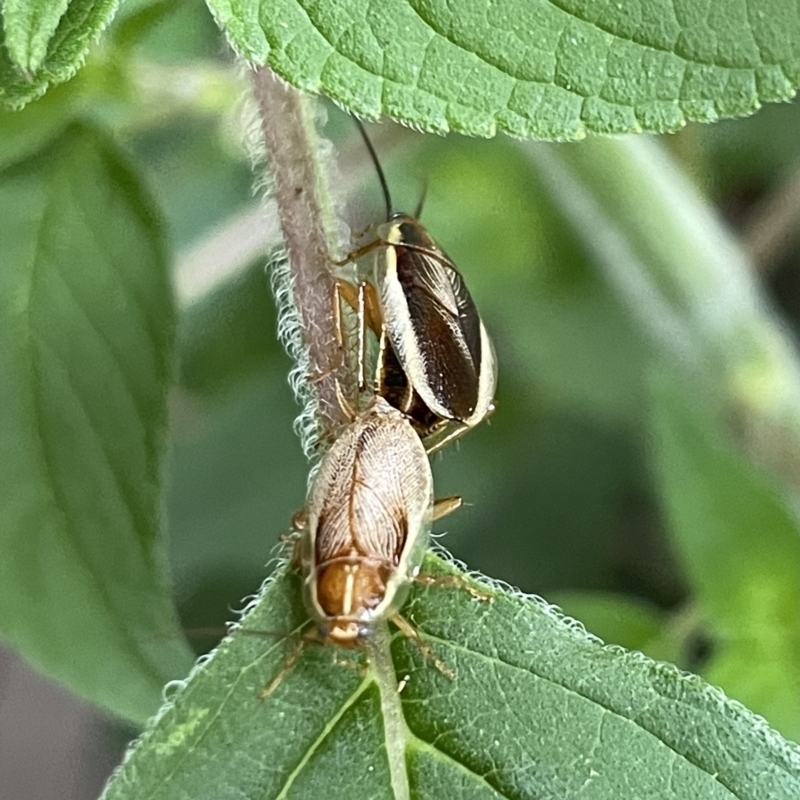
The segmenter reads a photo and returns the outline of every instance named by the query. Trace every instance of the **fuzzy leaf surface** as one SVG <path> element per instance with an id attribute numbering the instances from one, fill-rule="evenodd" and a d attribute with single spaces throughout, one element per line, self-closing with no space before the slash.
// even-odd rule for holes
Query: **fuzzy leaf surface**
<path id="1" fill-rule="evenodd" d="M 455 677 L 448 677 L 432 666 L 416 646 L 397 632 L 392 639 L 388 675 L 380 675 L 380 664 L 353 666 L 360 654 L 307 644 L 294 666 L 265 700 L 258 693 L 281 672 L 299 640 L 234 634 L 197 668 L 149 727 L 109 785 L 103 800 L 210 798 L 444 798 L 584 798 L 601 799 L 793 798 L 800 787 L 800 750 L 769 729 L 764 722 L 700 679 L 619 648 L 607 648 L 544 602 L 484 587 L 494 600 L 475 597 L 460 584 L 416 587 L 403 613 Z M 246 628 L 285 633 L 303 631 L 308 620 L 301 601 L 299 575 L 281 568 L 268 583 L 243 623 Z M 428 556 L 423 570 L 436 575 L 461 574 L 436 556 Z M 385 708 L 399 708 L 393 720 Z"/>
<path id="2" fill-rule="evenodd" d="M 763 102 L 791 99 L 800 81 L 800 45 L 796 0 L 710 0 L 700 4 L 687 0 L 624 0 L 612 3 L 599 0 L 330 0 L 209 0 L 209 5 L 235 48 L 252 62 L 268 65 L 300 90 L 326 94 L 348 110 L 367 117 L 386 115 L 428 131 L 454 131 L 490 137 L 498 130 L 537 139 L 576 140 L 590 132 L 609 133 L 676 130 L 690 120 L 706 121 L 752 113 Z"/>

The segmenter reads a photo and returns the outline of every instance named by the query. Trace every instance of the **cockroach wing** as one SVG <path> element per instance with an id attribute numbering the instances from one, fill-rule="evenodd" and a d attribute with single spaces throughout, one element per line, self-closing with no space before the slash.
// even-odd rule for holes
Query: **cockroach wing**
<path id="1" fill-rule="evenodd" d="M 411 540 L 425 534 L 430 522 L 433 493 L 429 464 L 423 446 L 406 419 L 398 414 L 365 431 L 362 448 L 356 467 L 358 477 L 354 483 L 354 540 L 360 552 L 367 555 L 379 552 L 397 566 Z"/>
<path id="2" fill-rule="evenodd" d="M 433 499 L 432 476 L 424 448 L 405 417 L 382 398 L 377 398 L 369 410 L 344 431 L 325 456 L 311 487 L 307 504 L 309 548 L 304 548 L 314 563 L 320 564 L 345 555 L 355 555 L 383 560 L 394 565 L 400 562 L 410 538 L 424 537 L 429 527 Z"/>
<path id="3" fill-rule="evenodd" d="M 463 420 L 471 418 L 477 404 L 481 348 L 480 323 L 474 304 L 457 272 L 446 264 L 446 255 L 440 259 L 430 254 L 406 248 L 400 243 L 386 249 L 382 260 L 386 275 L 379 275 L 378 285 L 387 333 L 402 366 L 416 391 L 432 411 L 444 418 Z"/>
<path id="4" fill-rule="evenodd" d="M 483 361 L 481 328 L 481 319 L 471 295 L 461 274 L 453 267 L 448 264 L 443 264 L 443 268 L 448 277 L 456 303 L 461 331 L 471 354 L 479 374 L 484 365 Z"/>

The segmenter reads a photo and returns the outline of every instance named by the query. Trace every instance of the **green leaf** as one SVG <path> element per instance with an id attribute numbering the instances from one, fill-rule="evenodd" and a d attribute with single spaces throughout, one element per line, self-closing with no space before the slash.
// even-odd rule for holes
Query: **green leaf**
<path id="1" fill-rule="evenodd" d="M 190 391 L 201 394 L 210 394 L 221 391 L 266 365 L 277 362 L 274 329 L 274 305 L 264 261 L 261 260 L 228 281 L 212 294 L 188 309 L 182 318 L 179 330 L 180 372 L 181 384 Z"/>
<path id="2" fill-rule="evenodd" d="M 285 671 L 287 654 L 298 652 L 298 642 L 239 634 L 227 639 L 176 693 L 131 752 L 102 797 L 106 800 L 257 797 L 398 798 L 468 797 L 653 799 L 658 798 L 794 798 L 800 788 L 800 751 L 764 725 L 762 721 L 697 678 L 617 648 L 606 648 L 542 601 L 491 589 L 492 603 L 451 584 L 415 589 L 404 613 L 455 677 L 444 676 L 407 638 L 395 633 L 389 653 L 379 642 L 372 649 L 369 667 L 355 667 L 356 653 L 306 645 L 292 670 Z M 300 576 L 282 571 L 267 584 L 245 624 L 248 628 L 287 632 L 300 630 L 307 618 L 300 599 Z M 457 575 L 456 569 L 429 555 L 424 570 L 434 574 Z M 282 680 L 263 701 L 257 694 L 283 670 Z"/>
<path id="3" fill-rule="evenodd" d="M 383 114 L 426 130 L 492 136 L 499 129 L 517 136 L 563 140 L 582 138 L 588 132 L 674 131 L 690 120 L 706 121 L 752 113 L 763 102 L 791 99 L 800 81 L 800 48 L 796 0 L 765 0 L 752 7 L 744 0 L 709 0 L 701 4 L 663 0 L 629 0 L 612 3 L 601 0 L 457 0 L 382 0 L 321 0 L 311 3 L 294 0 L 209 0 L 209 5 L 235 48 L 253 63 L 268 64 L 282 77 L 304 91 L 325 93 L 348 110 L 373 118 Z"/>
<path id="4" fill-rule="evenodd" d="M 35 72 L 41 65 L 46 55 L 48 43 L 55 31 L 61 18 L 67 10 L 69 0 L 58 0 L 52 3 L 45 0 L 5 0 L 3 10 L 3 20 L 5 32 L 5 41 L 8 52 L 15 64 L 25 73 Z"/>
<path id="5" fill-rule="evenodd" d="M 647 644 L 660 635 L 665 621 L 665 614 L 650 604 L 640 599 L 598 591 L 567 591 L 556 595 L 553 599 L 564 613 L 581 621 L 588 631 L 610 644 L 617 644 L 626 648 L 646 651 Z"/>
<path id="6" fill-rule="evenodd" d="M 579 145 L 521 144 L 551 198 L 570 222 L 575 237 L 589 251 L 598 271 L 617 295 L 658 357 L 671 360 L 695 386 L 715 393 L 715 399 L 740 421 L 751 457 L 796 487 L 800 470 L 800 367 L 793 345 L 771 311 L 757 281 L 753 265 L 723 224 L 658 143 L 647 137 L 621 137 L 617 139 L 593 138 Z"/>
<path id="7" fill-rule="evenodd" d="M 800 524 L 786 502 L 766 478 L 715 434 L 713 422 L 698 409 L 688 406 L 677 382 L 662 375 L 654 382 L 653 421 L 653 452 L 660 491 L 672 534 L 699 604 L 716 639 L 717 649 L 708 670 L 709 677 L 724 684 L 726 690 L 768 718 L 777 728 L 796 738 L 800 733 Z"/>
<path id="8" fill-rule="evenodd" d="M 19 108 L 44 93 L 49 85 L 63 82 L 73 76 L 82 64 L 88 48 L 110 21 L 117 7 L 118 0 L 69 0 L 68 5 L 61 0 L 56 5 L 42 0 L 7 0 L 1 8 L 4 24 L 0 30 L 0 104 L 13 108 Z"/>
<path id="9" fill-rule="evenodd" d="M 265 577 L 264 565 L 274 544 L 264 531 L 284 531 L 293 513 L 302 505 L 308 466 L 291 426 L 298 409 L 286 380 L 286 367 L 277 360 L 278 343 L 274 340 L 272 364 L 264 364 L 256 374 L 242 379 L 234 386 L 209 398 L 187 397 L 174 411 L 169 455 L 166 506 L 170 527 L 170 558 L 179 594 L 184 598 L 198 591 L 198 587 L 223 581 L 238 586 L 235 594 L 225 597 L 214 617 L 226 617 L 226 609 L 236 603 Z M 208 599 L 203 591 L 192 606 L 183 610 L 200 626 L 208 626 L 209 620 L 196 611 Z"/>
<path id="10" fill-rule="evenodd" d="M 43 97 L 19 111 L 0 109 L 0 170 L 16 162 L 29 157 L 54 140 L 72 121 L 81 102 L 79 81 L 73 81 L 56 88 Z"/>
<path id="11" fill-rule="evenodd" d="M 3 172 L 0 182 L 0 237 L 4 262 L 0 277 L 0 578 L 0 633 L 41 669 L 84 696 L 130 719 L 142 721 L 157 707 L 163 682 L 186 671 L 189 662 L 166 590 L 157 539 L 160 523 L 160 479 L 173 318 L 162 232 L 136 179 L 99 132 L 73 126 L 48 150 Z"/>
<path id="12" fill-rule="evenodd" d="M 138 44 L 167 20 L 176 11 L 186 9 L 189 4 L 183 3 L 177 3 L 172 0 L 143 0 L 137 3 L 126 2 L 116 15 L 110 34 L 119 52 L 125 53 Z"/>

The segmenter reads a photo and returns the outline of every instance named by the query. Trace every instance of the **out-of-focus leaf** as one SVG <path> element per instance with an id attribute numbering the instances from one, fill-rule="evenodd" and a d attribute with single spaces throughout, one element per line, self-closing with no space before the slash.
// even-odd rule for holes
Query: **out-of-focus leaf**
<path id="1" fill-rule="evenodd" d="M 747 120 L 725 121 L 718 125 L 698 127 L 694 132 L 695 144 L 706 162 L 700 176 L 709 186 L 715 200 L 730 200 L 730 194 L 742 193 L 752 198 L 753 189 L 775 187 L 791 173 L 797 163 L 797 143 L 800 139 L 800 104 L 796 101 L 790 105 L 769 105 Z"/>
<path id="2" fill-rule="evenodd" d="M 173 0 L 144 0 L 144 2 L 126 2 L 119 11 L 109 32 L 114 44 L 123 52 L 134 47 L 148 34 L 152 32 L 166 20 L 177 10 L 186 7 L 187 3 Z"/>
<path id="3" fill-rule="evenodd" d="M 0 108 L 0 169 L 31 156 L 58 136 L 71 122 L 81 103 L 79 87 L 74 81 L 55 88 L 44 97 L 22 109 L 17 111 Z"/>
<path id="4" fill-rule="evenodd" d="M 800 524 L 774 486 L 715 434 L 713 422 L 698 409 L 699 397 L 688 398 L 681 392 L 680 382 L 660 374 L 654 382 L 652 444 L 658 484 L 673 539 L 680 553 L 696 597 L 717 644 L 707 674 L 789 736 L 798 737 L 800 728 Z"/>
<path id="5" fill-rule="evenodd" d="M 162 235 L 151 205 L 135 178 L 100 132 L 73 126 L 48 150 L 3 172 L 0 182 L 0 236 L 4 263 L 0 276 L 0 492 L 0 633 L 40 668 L 84 696 L 130 719 L 142 721 L 156 709 L 164 681 L 186 672 L 188 660 L 164 582 L 159 550 L 161 461 L 165 420 L 165 397 L 173 333 L 173 317 Z"/>
<path id="6" fill-rule="evenodd" d="M 197 0 L 126 0 L 115 17 L 113 25 L 109 31 L 109 37 L 124 50 L 134 50 L 136 55 L 162 64 L 182 61 L 197 64 L 201 60 L 230 61 L 231 52 L 221 44 L 220 33 L 205 3 Z"/>
<path id="7" fill-rule="evenodd" d="M 243 150 L 234 153 L 226 144 L 217 118 L 208 119 L 185 117 L 166 127 L 160 126 L 146 131 L 129 143 L 147 169 L 148 184 L 156 192 L 169 225 L 171 243 L 177 248 L 182 248 L 208 232 L 217 224 L 247 204 L 251 198 L 253 176 Z"/>
<path id="8" fill-rule="evenodd" d="M 229 281 L 186 311 L 179 327 L 180 381 L 188 391 L 201 394 L 215 393 L 223 390 L 238 380 L 262 370 L 268 363 L 276 361 L 277 351 L 274 318 L 274 305 L 264 261 L 260 261 Z M 283 369 L 288 369 L 283 359 L 279 359 Z"/>
<path id="9" fill-rule="evenodd" d="M 661 358 L 668 358 L 685 369 L 686 378 L 716 393 L 717 399 L 739 422 L 754 459 L 797 487 L 800 473 L 800 367 L 793 347 L 775 320 L 755 278 L 753 267 L 715 214 L 657 144 L 640 136 L 616 139 L 592 139 L 578 145 L 523 145 L 552 199 L 558 204 L 602 273 Z"/>
<path id="10" fill-rule="evenodd" d="M 710 0 L 702 5 L 654 0 L 612 3 L 601 0 L 501 0 L 492 4 L 482 0 L 383 0 L 324 0 L 307 4 L 294 0 L 210 0 L 209 5 L 235 48 L 254 63 L 267 64 L 301 90 L 324 93 L 349 110 L 371 117 L 383 115 L 435 132 L 455 131 L 490 137 L 499 129 L 521 137 L 564 140 L 581 138 L 589 131 L 605 133 L 676 130 L 688 120 L 707 120 L 753 113 L 762 102 L 791 99 L 800 81 L 800 48 L 795 0 L 762 0 L 752 12 L 744 0 Z"/>
<path id="11" fill-rule="evenodd" d="M 251 593 L 263 577 L 266 564 L 280 534 L 288 532 L 291 517 L 303 503 L 308 467 L 290 423 L 298 412 L 286 380 L 286 366 L 274 365 L 236 383 L 228 393 L 218 392 L 207 398 L 177 395 L 172 410 L 172 445 L 170 449 L 167 509 L 170 526 L 170 552 L 179 594 L 196 593 L 206 580 L 216 582 L 223 578 L 238 585 L 238 594 L 223 599 L 223 606 L 237 607 L 243 595 Z M 197 624 L 206 625 L 208 621 L 195 618 Z"/>
<path id="12" fill-rule="evenodd" d="M 622 595 L 603 592 L 587 592 L 574 591 L 560 593 L 552 598 L 565 613 L 583 623 L 587 630 L 609 644 L 617 644 L 628 649 L 646 651 L 648 642 L 659 636 L 665 621 L 665 614 L 650 604 L 644 601 Z"/>
<path id="13" fill-rule="evenodd" d="M 696 677 L 617 648 L 605 648 L 542 602 L 492 590 L 493 601 L 475 598 L 458 584 L 416 589 L 404 612 L 455 677 L 444 676 L 402 635 L 394 636 L 390 654 L 378 645 L 366 670 L 340 663 L 348 655 L 309 645 L 267 699 L 257 700 L 258 692 L 278 675 L 297 644 L 238 634 L 228 639 L 188 680 L 138 742 L 103 795 L 104 800 L 259 797 L 402 798 L 482 797 L 557 798 L 578 794 L 588 799 L 619 800 L 725 798 L 788 800 L 800 790 L 800 751 L 767 728 L 762 721 Z M 299 575 L 282 571 L 266 586 L 245 625 L 260 630 L 299 630 L 307 618 L 301 601 Z M 459 574 L 431 555 L 424 569 L 435 574 Z"/>
<path id="14" fill-rule="evenodd" d="M 49 85 L 63 82 L 72 77 L 82 64 L 88 48 L 110 21 L 119 0 L 60 0 L 56 4 L 42 0 L 7 0 L 0 9 L 3 19 L 0 28 L 0 104 L 13 108 L 19 108 L 44 93 Z"/>

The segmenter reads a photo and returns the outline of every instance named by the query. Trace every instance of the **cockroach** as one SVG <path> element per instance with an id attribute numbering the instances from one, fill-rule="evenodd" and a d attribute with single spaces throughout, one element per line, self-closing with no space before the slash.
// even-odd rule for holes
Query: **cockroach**
<path id="1" fill-rule="evenodd" d="M 364 410 L 357 413 L 340 395 L 340 401 L 351 419 L 324 455 L 311 484 L 304 509 L 295 516 L 296 543 L 295 559 L 303 573 L 303 600 L 317 628 L 313 640 L 349 648 L 363 647 L 380 621 L 391 620 L 441 672 L 451 677 L 453 673 L 434 656 L 410 623 L 399 614 L 427 550 L 432 521 L 455 510 L 462 502 L 457 496 L 434 501 L 432 473 L 426 450 L 408 417 L 382 397 L 375 396 Z M 260 693 L 262 698 L 270 694 L 296 662 L 305 643 L 302 639 L 276 678 Z"/>
<path id="2" fill-rule="evenodd" d="M 386 205 L 386 221 L 368 229 L 365 243 L 355 248 L 337 266 L 359 262 L 369 254 L 374 254 L 371 271 L 360 270 L 355 285 L 342 277 L 337 284 L 338 295 L 363 314 L 363 319 L 379 340 L 379 356 L 375 391 L 410 418 L 430 453 L 477 425 L 492 412 L 497 378 L 496 359 L 492 343 L 460 271 L 419 220 L 422 209 L 422 199 L 413 215 L 394 211 L 386 177 L 364 126 L 356 120 L 377 172 Z"/>

